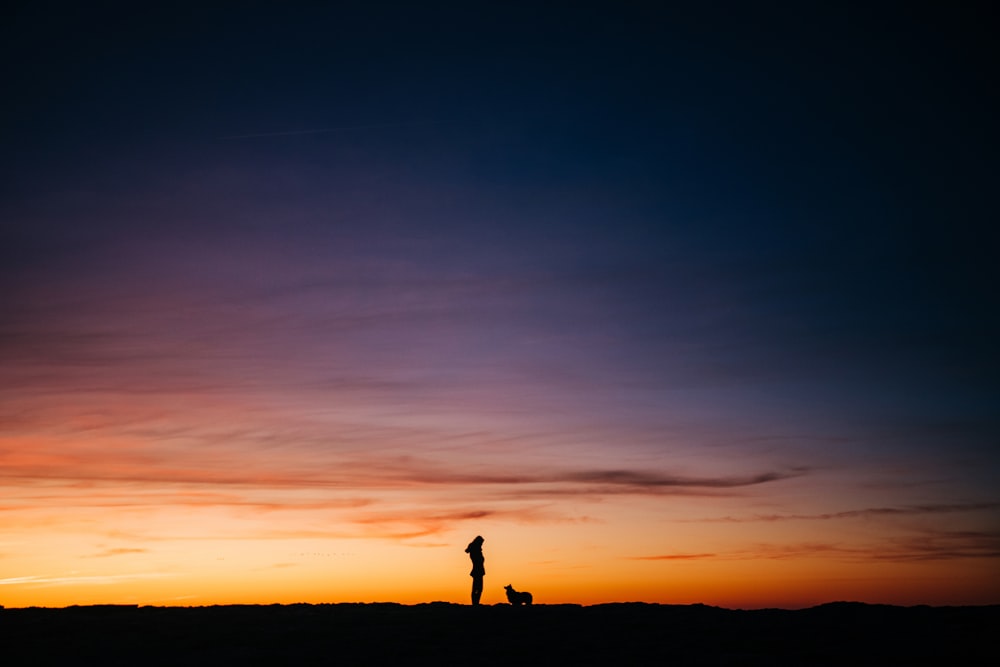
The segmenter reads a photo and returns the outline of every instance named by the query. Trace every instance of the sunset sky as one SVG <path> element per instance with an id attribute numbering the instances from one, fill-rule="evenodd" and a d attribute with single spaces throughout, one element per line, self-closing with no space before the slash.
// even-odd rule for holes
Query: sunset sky
<path id="1" fill-rule="evenodd" d="M 485 603 L 502 602 L 504 584 L 532 592 L 539 603 L 632 601 L 796 608 L 836 600 L 935 605 L 1000 603 L 1000 316 L 997 230 L 996 27 L 970 3 L 914 8 L 911 3 L 695 3 L 700 9 L 650 9 L 648 3 L 232 3 L 223 9 L 24 3 L 0 25 L 4 90 L 0 121 L 0 606 L 469 601 L 467 542 L 485 536 Z"/>

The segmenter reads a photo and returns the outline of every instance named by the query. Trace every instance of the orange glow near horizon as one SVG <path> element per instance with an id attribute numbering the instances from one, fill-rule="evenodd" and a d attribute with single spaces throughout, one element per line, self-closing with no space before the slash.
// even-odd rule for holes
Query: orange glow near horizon
<path id="1" fill-rule="evenodd" d="M 87 540 L 36 538 L 31 547 L 49 553 L 15 557 L 17 545 L 7 541 L 6 571 L 22 573 L 0 580 L 0 594 L 6 607 L 124 604 L 194 606 L 220 604 L 391 602 L 410 604 L 433 601 L 468 602 L 467 564 L 459 541 L 432 546 L 411 546 L 335 540 L 211 540 L 183 543 L 166 540 L 146 549 L 121 547 L 101 553 L 85 553 Z M 628 601 L 680 604 L 700 603 L 731 608 L 799 608 L 841 599 L 888 604 L 992 604 L 998 598 L 998 586 L 983 586 L 996 571 L 988 558 L 966 563 L 962 576 L 939 564 L 893 564 L 843 563 L 827 557 L 790 561 L 745 556 L 743 560 L 628 562 L 624 558 L 590 561 L 582 554 L 568 564 L 559 561 L 527 562 L 526 557 L 545 555 L 532 544 L 508 543 L 504 549 L 493 549 L 509 558 L 492 556 L 487 540 L 488 570 L 484 604 L 504 602 L 502 586 L 508 583 L 533 592 L 538 603 L 591 604 Z"/>
<path id="2" fill-rule="evenodd" d="M 988 604 L 1000 599 L 995 561 L 957 528 L 960 514 L 972 529 L 979 513 L 974 506 L 953 511 L 951 531 L 933 530 L 921 512 L 842 514 L 803 510 L 837 502 L 797 497 L 805 487 L 793 475 L 766 492 L 761 484 L 720 492 L 617 488 L 605 482 L 580 489 L 554 475 L 526 475 L 511 488 L 510 480 L 483 478 L 477 468 L 446 474 L 435 465 L 389 457 L 384 468 L 370 463 L 354 488 L 344 482 L 331 462 L 332 476 L 316 469 L 311 454 L 301 461 L 290 454 L 270 466 L 249 459 L 227 470 L 211 452 L 189 450 L 186 462 L 144 471 L 144 461 L 157 459 L 155 448 L 100 434 L 100 429 L 83 429 L 71 440 L 64 437 L 4 440 L 4 498 L 0 520 L 0 602 L 9 607 L 118 603 L 179 606 L 223 604 L 468 601 L 469 563 L 463 547 L 476 533 L 486 536 L 487 574 L 484 604 L 503 602 L 503 585 L 532 591 L 538 604 L 638 601 L 674 604 L 701 603 L 734 608 L 801 607 L 842 599 L 898 604 Z M 783 501 L 798 508 L 795 513 L 776 509 Z M 359 466 L 353 454 L 345 468 Z"/>

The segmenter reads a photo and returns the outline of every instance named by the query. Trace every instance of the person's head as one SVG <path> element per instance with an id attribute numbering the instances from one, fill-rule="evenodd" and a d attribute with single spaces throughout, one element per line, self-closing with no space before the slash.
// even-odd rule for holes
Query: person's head
<path id="1" fill-rule="evenodd" d="M 472 542 L 470 542 L 465 551 L 468 552 L 475 550 L 480 550 L 485 539 L 481 536 L 476 536 Z"/>

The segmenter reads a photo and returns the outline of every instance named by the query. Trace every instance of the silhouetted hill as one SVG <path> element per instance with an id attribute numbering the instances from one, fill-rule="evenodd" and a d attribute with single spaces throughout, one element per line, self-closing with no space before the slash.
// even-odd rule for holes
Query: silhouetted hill
<path id="1" fill-rule="evenodd" d="M 379 664 L 437 661 L 447 665 L 459 661 L 482 665 L 555 664 L 636 664 L 650 662 L 679 665 L 850 665 L 1000 664 L 1000 652 L 991 637 L 1000 620 L 1000 606 L 968 607 L 900 607 L 854 603 L 834 603 L 797 611 L 774 609 L 746 611 L 699 605 L 667 605 L 623 603 L 593 605 L 469 606 L 437 602 L 417 605 L 359 604 L 181 607 L 84 606 L 61 609 L 30 608 L 0 610 L 0 627 L 8 641 L 4 664 L 201 665 L 330 664 L 345 661 Z"/>

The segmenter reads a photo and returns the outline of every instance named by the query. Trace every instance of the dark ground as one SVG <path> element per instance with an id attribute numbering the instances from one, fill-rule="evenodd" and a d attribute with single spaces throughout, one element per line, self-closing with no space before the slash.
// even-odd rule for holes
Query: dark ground
<path id="1" fill-rule="evenodd" d="M 559 605 L 469 607 L 444 602 L 417 605 L 363 604 L 179 607 L 95 606 L 58 609 L 36 608 L 0 610 L 0 633 L 6 652 L 2 664 L 193 665 L 394 664 L 467 662 L 472 665 L 591 664 L 756 665 L 1000 665 L 1000 651 L 994 638 L 1000 626 L 1000 606 L 970 607 L 899 607 L 837 602 L 804 610 L 730 610 L 700 605 L 683 606 L 622 603 L 589 606 Z"/>

